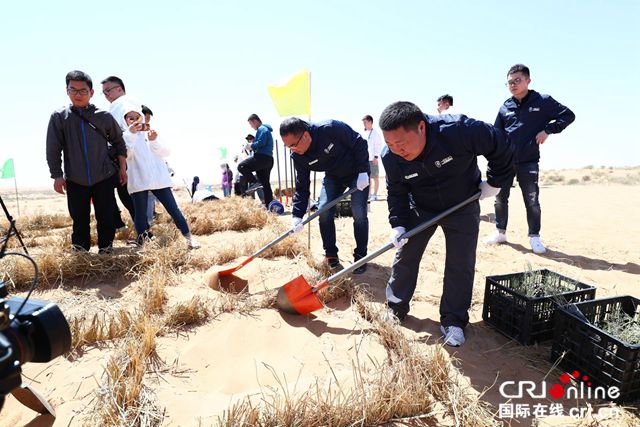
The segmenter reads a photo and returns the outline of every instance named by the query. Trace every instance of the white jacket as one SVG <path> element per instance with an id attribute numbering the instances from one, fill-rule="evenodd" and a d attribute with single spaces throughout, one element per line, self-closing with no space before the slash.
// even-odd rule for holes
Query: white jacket
<path id="1" fill-rule="evenodd" d="M 159 137 L 152 141 L 148 140 L 147 132 L 130 132 L 128 128 L 123 134 L 127 149 L 127 171 L 128 179 L 127 188 L 129 193 L 133 193 L 148 190 L 153 190 L 172 187 L 173 183 L 168 169 L 166 163 L 163 159 L 169 155 L 170 151 L 168 147 L 160 142 Z M 135 111 L 141 114 L 140 106 L 131 105 L 126 108 L 126 112 Z"/>

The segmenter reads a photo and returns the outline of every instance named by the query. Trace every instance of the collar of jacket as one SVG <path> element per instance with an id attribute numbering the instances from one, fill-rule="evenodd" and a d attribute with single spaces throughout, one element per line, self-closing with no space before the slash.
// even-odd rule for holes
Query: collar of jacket
<path id="1" fill-rule="evenodd" d="M 537 94 L 537 92 L 531 89 L 529 89 L 526 96 L 521 100 L 523 101 L 518 101 L 515 97 L 511 97 L 512 101 L 514 102 L 516 106 L 520 106 L 526 104 L 532 98 L 534 94 Z"/>

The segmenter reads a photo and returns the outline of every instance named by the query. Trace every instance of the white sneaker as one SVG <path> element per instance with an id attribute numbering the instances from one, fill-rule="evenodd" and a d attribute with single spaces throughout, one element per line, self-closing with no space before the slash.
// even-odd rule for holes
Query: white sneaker
<path id="1" fill-rule="evenodd" d="M 489 245 L 494 245 L 503 243 L 507 242 L 506 231 L 504 232 L 499 231 L 501 230 L 496 230 L 496 231 L 485 239 L 485 243 Z"/>
<path id="2" fill-rule="evenodd" d="M 189 236 L 185 236 L 185 237 L 187 241 L 187 245 L 189 249 L 197 249 L 201 247 L 199 243 L 192 235 L 187 235 Z"/>
<path id="3" fill-rule="evenodd" d="M 445 327 L 441 326 L 440 328 L 442 333 L 444 336 L 444 344 L 455 347 L 461 346 L 465 341 L 464 333 L 462 328 L 455 326 L 451 326 Z"/>
<path id="4" fill-rule="evenodd" d="M 534 253 L 538 254 L 542 254 L 546 252 L 546 249 L 542 243 L 539 236 L 535 236 L 530 238 L 530 245 Z"/>

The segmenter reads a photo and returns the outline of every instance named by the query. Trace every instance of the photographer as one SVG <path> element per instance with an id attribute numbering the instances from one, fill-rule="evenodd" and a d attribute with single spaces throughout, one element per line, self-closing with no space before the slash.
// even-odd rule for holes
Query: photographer
<path id="1" fill-rule="evenodd" d="M 70 215 L 73 221 L 72 244 L 74 249 L 88 251 L 91 245 L 90 232 L 90 218 L 91 202 L 93 201 L 97 227 L 99 253 L 107 253 L 111 252 L 115 231 L 113 220 L 113 207 L 115 203 L 113 191 L 113 175 L 119 174 L 118 180 L 121 186 L 127 183 L 126 162 L 126 150 L 120 128 L 114 118 L 108 112 L 100 110 L 89 102 L 94 93 L 91 78 L 85 73 L 77 70 L 69 72 L 66 76 L 67 91 L 71 104 L 55 111 L 51 116 L 47 130 L 46 149 L 47 161 L 56 192 L 67 195 L 67 202 Z M 101 131 L 112 136 L 111 142 L 116 152 L 120 168 L 119 173 L 108 155 L 108 145 Z M 64 174 L 62 165 L 64 157 Z"/>

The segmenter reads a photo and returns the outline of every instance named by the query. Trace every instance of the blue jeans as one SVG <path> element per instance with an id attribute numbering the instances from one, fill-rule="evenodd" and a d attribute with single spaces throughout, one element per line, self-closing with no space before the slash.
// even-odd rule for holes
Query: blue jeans
<path id="1" fill-rule="evenodd" d="M 139 235 L 149 230 L 149 224 L 147 220 L 147 215 L 148 193 L 151 192 L 163 206 L 169 214 L 184 237 L 190 233 L 188 225 L 182 213 L 177 205 L 176 201 L 170 188 L 169 187 L 161 189 L 140 191 L 131 194 L 134 205 L 134 223 L 136 231 Z"/>
<path id="2" fill-rule="evenodd" d="M 539 188 L 538 184 L 539 172 L 539 166 L 537 162 L 514 164 L 515 172 L 522 194 L 526 209 L 528 226 L 528 233 L 529 237 L 539 236 L 541 225 L 541 210 L 539 202 Z M 513 180 L 513 176 L 501 189 L 500 193 L 496 196 L 495 203 L 496 226 L 498 230 L 506 231 L 508 220 L 508 201 Z"/>
<path id="3" fill-rule="evenodd" d="M 351 206 L 354 224 L 353 226 L 356 245 L 354 252 L 354 258 L 360 258 L 367 255 L 368 236 L 369 226 L 367 214 L 368 187 L 363 190 L 357 191 L 351 195 Z M 334 218 L 336 207 L 334 206 L 326 212 L 322 213 L 319 217 L 320 232 L 322 237 L 324 250 L 327 257 L 338 257 L 338 249 L 336 245 L 336 232 Z M 341 178 L 325 175 L 320 195 L 319 204 L 318 208 L 321 209 L 329 202 L 343 194 L 347 188 L 352 188 L 356 186 L 357 178 L 349 179 Z"/>

